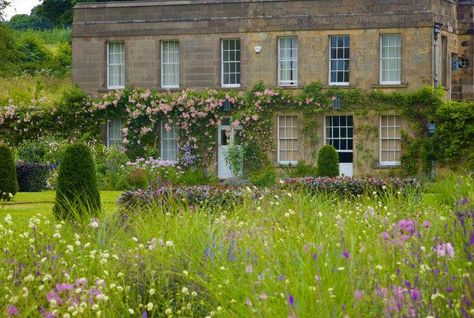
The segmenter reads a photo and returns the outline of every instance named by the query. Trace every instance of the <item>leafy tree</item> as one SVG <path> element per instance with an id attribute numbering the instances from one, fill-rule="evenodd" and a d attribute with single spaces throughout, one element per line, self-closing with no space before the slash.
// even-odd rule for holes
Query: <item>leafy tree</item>
<path id="1" fill-rule="evenodd" d="M 83 144 L 73 144 L 66 149 L 64 156 L 59 168 L 56 197 L 55 205 L 53 211 L 56 217 L 65 219 L 70 218 L 85 216 L 97 215 L 101 209 L 100 195 L 97 182 L 96 168 L 90 148 Z"/>
<path id="2" fill-rule="evenodd" d="M 0 144 L 0 200 L 10 200 L 12 196 L 18 192 L 18 185 L 15 165 L 14 158 L 12 151 L 7 145 Z"/>
<path id="3" fill-rule="evenodd" d="M 102 2 L 121 1 L 125 0 L 43 0 L 40 5 L 36 6 L 32 11 L 32 14 L 38 15 L 39 17 L 43 17 L 57 27 L 63 27 L 72 24 L 73 18 L 73 8 L 77 3 L 86 2 Z"/>
<path id="4" fill-rule="evenodd" d="M 42 17 L 35 14 L 28 15 L 26 14 L 17 14 L 12 17 L 8 23 L 8 26 L 15 30 L 40 29 L 48 29 L 52 27 L 52 24 Z"/>
<path id="5" fill-rule="evenodd" d="M 17 48 L 13 34 L 11 29 L 4 25 L 0 24 L 0 76 L 10 74 L 17 71 L 18 67 L 17 63 L 19 62 L 20 58 L 20 53 Z"/>
<path id="6" fill-rule="evenodd" d="M 33 35 L 27 34 L 19 39 L 17 44 L 20 54 L 20 58 L 22 71 L 32 74 L 39 71 L 43 69 L 47 69 L 51 68 L 52 64 L 52 56 L 51 52 L 47 49 L 43 42 L 37 37 Z"/>
<path id="7" fill-rule="evenodd" d="M 339 159 L 338 154 L 334 146 L 330 145 L 324 145 L 320 150 L 318 154 L 317 165 L 317 175 L 320 177 L 335 177 L 339 175 Z"/>

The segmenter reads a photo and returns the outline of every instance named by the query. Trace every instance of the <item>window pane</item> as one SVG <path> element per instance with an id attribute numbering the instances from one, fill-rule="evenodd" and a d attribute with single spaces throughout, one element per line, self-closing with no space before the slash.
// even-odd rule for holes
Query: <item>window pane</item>
<path id="1" fill-rule="evenodd" d="M 386 82 L 399 83 L 401 82 L 401 55 L 400 34 L 386 34 L 381 36 L 381 51 L 381 60 L 380 65 L 381 69 L 380 74 L 382 83 Z"/>
<path id="2" fill-rule="evenodd" d="M 297 85 L 297 41 L 295 37 L 283 37 L 278 39 L 279 43 L 278 61 L 279 75 L 279 85 Z"/>
<path id="3" fill-rule="evenodd" d="M 176 41 L 163 41 L 161 47 L 161 71 L 162 87 L 179 87 L 179 43 Z"/>
<path id="4" fill-rule="evenodd" d="M 109 119 L 107 125 L 107 146 L 109 147 L 115 145 L 120 145 L 122 142 L 122 120 L 120 119 Z"/>
<path id="5" fill-rule="evenodd" d="M 330 36 L 330 45 L 330 83 L 348 83 L 349 77 L 349 67 L 350 63 L 349 59 L 350 55 L 350 49 L 349 45 L 350 43 L 349 36 Z"/>
<path id="6" fill-rule="evenodd" d="M 380 164 L 399 164 L 401 155 L 401 117 L 397 115 L 385 115 L 380 117 Z"/>
<path id="7" fill-rule="evenodd" d="M 299 153 L 298 144 L 297 121 L 296 116 L 278 116 L 278 154 L 279 162 L 285 163 L 298 161 Z"/>
<path id="8" fill-rule="evenodd" d="M 108 77 L 107 81 L 108 85 L 108 88 L 121 88 L 124 86 L 125 78 L 125 47 L 124 43 L 119 43 L 111 42 L 107 44 L 108 50 L 108 54 L 107 58 L 108 64 L 107 63 L 108 73 L 107 71 Z"/>
<path id="9" fill-rule="evenodd" d="M 240 85 L 240 40 L 222 40 L 222 67 L 222 85 Z"/>
<path id="10" fill-rule="evenodd" d="M 175 161 L 177 160 L 178 150 L 178 145 L 177 141 L 178 137 L 178 132 L 177 127 L 173 126 L 169 126 L 162 123 L 161 128 L 161 160 Z"/>

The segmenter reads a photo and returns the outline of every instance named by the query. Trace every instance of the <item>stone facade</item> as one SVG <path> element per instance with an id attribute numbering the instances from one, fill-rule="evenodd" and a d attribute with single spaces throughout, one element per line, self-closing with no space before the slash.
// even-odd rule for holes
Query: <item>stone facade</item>
<path id="1" fill-rule="evenodd" d="M 240 89 L 246 89 L 261 81 L 270 86 L 278 86 L 278 37 L 296 36 L 298 45 L 298 75 L 296 89 L 315 81 L 329 85 L 329 51 L 330 35 L 346 35 L 350 36 L 350 72 L 349 87 L 357 87 L 363 90 L 399 91 L 417 89 L 434 84 L 434 55 L 433 23 L 443 23 L 438 50 L 438 65 L 441 76 L 439 82 L 446 90 L 448 99 L 474 99 L 474 6 L 471 0 L 394 0 L 185 0 L 141 0 L 143 1 L 79 4 L 75 7 L 72 39 L 73 51 L 72 74 L 74 82 L 90 94 L 96 95 L 107 91 L 107 43 L 119 41 L 125 45 L 125 85 L 130 87 L 161 88 L 161 41 L 172 40 L 179 41 L 179 89 L 221 88 L 221 39 L 240 39 L 241 63 Z M 394 85 L 380 85 L 380 35 L 392 33 L 401 34 L 401 83 Z M 357 133 L 357 128 L 354 137 L 354 170 L 356 174 L 374 173 L 378 156 L 378 137 L 372 142 Z M 378 114 L 354 118 L 355 128 L 371 123 L 378 127 Z M 457 69 L 450 67 L 456 57 L 469 61 L 465 68 Z"/>

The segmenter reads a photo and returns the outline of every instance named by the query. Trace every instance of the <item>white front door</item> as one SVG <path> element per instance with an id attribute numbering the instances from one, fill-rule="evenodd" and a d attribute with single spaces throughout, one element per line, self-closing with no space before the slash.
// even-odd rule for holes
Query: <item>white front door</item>
<path id="1" fill-rule="evenodd" d="M 352 177 L 353 175 L 353 116 L 327 116 L 325 123 L 325 142 L 334 146 L 338 153 L 339 157 L 340 175 L 345 176 Z"/>
<path id="2" fill-rule="evenodd" d="M 235 177 L 229 164 L 226 159 L 226 153 L 228 152 L 230 145 L 235 144 L 239 147 L 235 134 L 235 130 L 232 126 L 230 117 L 225 117 L 222 121 L 218 128 L 218 179 L 227 179 Z M 239 174 L 240 176 L 242 173 L 242 167 Z"/>

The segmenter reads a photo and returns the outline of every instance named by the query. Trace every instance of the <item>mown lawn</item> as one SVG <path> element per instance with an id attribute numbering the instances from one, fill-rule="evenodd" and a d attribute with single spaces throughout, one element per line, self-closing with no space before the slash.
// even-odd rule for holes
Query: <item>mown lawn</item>
<path id="1" fill-rule="evenodd" d="M 55 195 L 54 190 L 34 193 L 30 192 L 21 192 L 17 194 L 11 202 L 4 203 L 0 203 L 0 217 L 10 214 L 16 217 L 30 217 L 37 214 L 48 216 L 51 214 L 54 205 Z M 121 192 L 117 191 L 102 191 L 101 193 L 102 205 L 106 213 L 110 213 L 115 211 L 117 207 L 116 204 L 118 198 Z"/>

